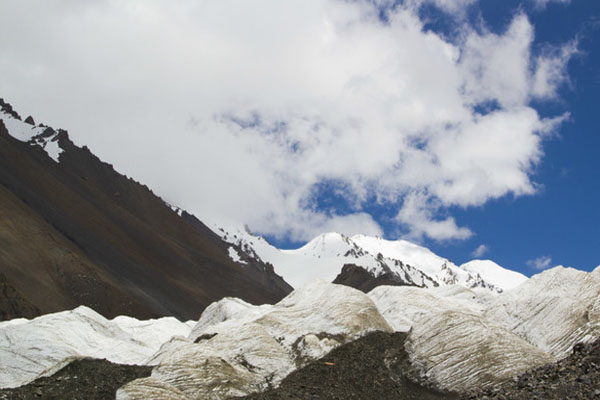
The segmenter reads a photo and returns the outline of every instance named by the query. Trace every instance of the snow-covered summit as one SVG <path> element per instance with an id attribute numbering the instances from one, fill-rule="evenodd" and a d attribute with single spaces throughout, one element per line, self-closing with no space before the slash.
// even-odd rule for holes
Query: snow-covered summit
<path id="1" fill-rule="evenodd" d="M 362 235 L 355 235 L 351 237 L 335 232 L 324 233 L 316 237 L 300 248 L 291 250 L 280 250 L 270 244 L 263 238 L 253 235 L 248 229 L 232 226 L 224 227 L 213 223 L 212 229 L 225 241 L 235 246 L 248 257 L 260 259 L 273 265 L 276 273 L 281 276 L 291 285 L 296 288 L 314 279 L 319 278 L 331 282 L 340 274 L 344 265 L 354 265 L 362 268 L 375 278 L 382 276 L 392 277 L 397 281 L 410 286 L 431 287 L 457 284 L 469 288 L 483 288 L 496 292 L 500 292 L 513 286 L 514 281 L 518 280 L 511 272 L 496 265 L 492 274 L 483 266 L 471 269 L 461 268 L 447 259 L 439 256 L 426 248 L 404 240 L 388 240 L 377 237 Z M 244 259 L 236 252 L 230 251 L 231 258 L 238 262 Z"/>
<path id="2" fill-rule="evenodd" d="M 360 266 L 375 277 L 383 274 L 394 273 L 408 285 L 424 287 L 433 287 L 439 285 L 436 281 L 418 269 L 399 260 L 385 257 L 377 253 L 372 253 L 362 248 L 350 238 L 342 234 L 333 232 L 321 234 L 300 248 L 291 250 L 281 250 L 268 243 L 265 239 L 254 235 L 244 228 L 232 227 L 221 227 L 213 225 L 212 229 L 225 241 L 234 245 L 248 256 L 273 264 L 276 273 L 292 286 L 298 288 L 310 281 L 320 279 L 331 282 L 339 275 L 344 265 L 349 264 Z"/>

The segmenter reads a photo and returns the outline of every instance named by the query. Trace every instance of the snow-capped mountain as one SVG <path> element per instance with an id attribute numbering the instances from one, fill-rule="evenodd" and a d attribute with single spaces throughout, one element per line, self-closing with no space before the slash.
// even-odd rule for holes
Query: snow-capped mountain
<path id="1" fill-rule="evenodd" d="M 421 287 L 432 287 L 457 284 L 469 288 L 482 288 L 500 292 L 526 280 L 525 276 L 503 268 L 494 263 L 471 262 L 460 267 L 448 260 L 435 254 L 426 248 L 404 240 L 391 241 L 376 237 L 357 235 L 349 237 L 339 233 L 326 233 L 318 236 L 299 249 L 289 250 L 280 250 L 268 243 L 264 238 L 253 235 L 246 228 L 232 227 L 224 227 L 214 223 L 211 228 L 225 241 L 231 244 L 230 255 L 233 260 L 240 262 L 252 259 L 258 259 L 273 265 L 276 273 L 280 275 L 290 284 L 296 288 L 316 278 L 345 284 L 343 270 L 344 266 L 360 267 L 373 279 L 385 277 L 385 284 L 396 284 Z M 368 287 L 369 290 L 377 284 Z"/>

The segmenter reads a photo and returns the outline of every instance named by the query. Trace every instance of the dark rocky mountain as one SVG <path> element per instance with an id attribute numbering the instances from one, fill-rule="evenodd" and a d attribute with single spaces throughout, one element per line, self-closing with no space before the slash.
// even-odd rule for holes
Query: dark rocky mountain
<path id="1" fill-rule="evenodd" d="M 360 266 L 353 264 L 345 264 L 340 273 L 335 279 L 333 283 L 341 284 L 355 288 L 365 293 L 369 292 L 376 287 L 381 285 L 398 286 L 412 286 L 421 287 L 408 280 L 403 279 L 400 275 L 388 269 L 388 270 L 377 276 L 373 273 Z"/>
<path id="2" fill-rule="evenodd" d="M 30 317 L 86 305 L 108 317 L 125 314 L 141 318 L 171 315 L 184 319 L 198 318 L 203 309 L 211 303 L 225 296 L 235 296 L 255 304 L 276 302 L 291 291 L 291 287 L 265 263 L 239 264 L 230 259 L 227 251 L 229 246 L 191 214 L 175 211 L 147 187 L 116 172 L 111 165 L 103 162 L 86 147 L 78 147 L 69 139 L 68 132 L 39 125 L 41 133 L 27 141 L 17 140 L 8 130 L 4 118 L 22 119 L 9 105 L 0 99 L 0 320 L 18 317 Z M 42 147 L 49 142 L 57 143 L 62 151 L 56 163 Z M 27 118 L 27 124 L 34 125 L 33 118 Z"/>

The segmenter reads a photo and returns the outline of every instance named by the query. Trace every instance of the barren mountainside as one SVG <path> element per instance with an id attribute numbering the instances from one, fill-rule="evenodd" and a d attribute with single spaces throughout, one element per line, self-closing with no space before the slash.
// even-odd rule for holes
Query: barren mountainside
<path id="1" fill-rule="evenodd" d="M 193 216 L 183 212 L 177 213 L 147 187 L 116 172 L 112 166 L 101 161 L 87 147 L 78 147 L 69 138 L 67 132 L 35 124 L 31 117 L 25 123 L 9 104 L 1 101 L 0 119 L 0 320 L 18 317 L 29 317 L 86 305 L 108 317 L 123 314 L 144 318 L 171 315 L 184 319 L 197 318 L 205 307 L 224 296 L 236 296 L 253 303 L 277 302 L 292 289 L 264 263 L 239 264 L 231 260 L 227 254 L 228 245 Z"/>

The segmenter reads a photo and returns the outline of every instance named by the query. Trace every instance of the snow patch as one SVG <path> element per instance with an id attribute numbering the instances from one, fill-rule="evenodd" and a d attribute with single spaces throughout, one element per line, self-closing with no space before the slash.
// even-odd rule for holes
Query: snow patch
<path id="1" fill-rule="evenodd" d="M 228 252 L 230 258 L 235 262 L 243 264 L 247 264 L 247 262 L 245 261 L 243 261 L 238 252 L 234 247 L 229 247 Z"/>
<path id="2" fill-rule="evenodd" d="M 58 134 L 52 131 L 52 133 L 46 133 L 50 128 L 39 126 L 34 126 L 19 120 L 8 113 L 4 111 L 0 111 L 0 118 L 3 122 L 9 134 L 19 141 L 29 143 L 34 146 L 38 146 L 45 150 L 49 157 L 58 163 L 60 154 L 64 151 L 58 144 Z"/>

